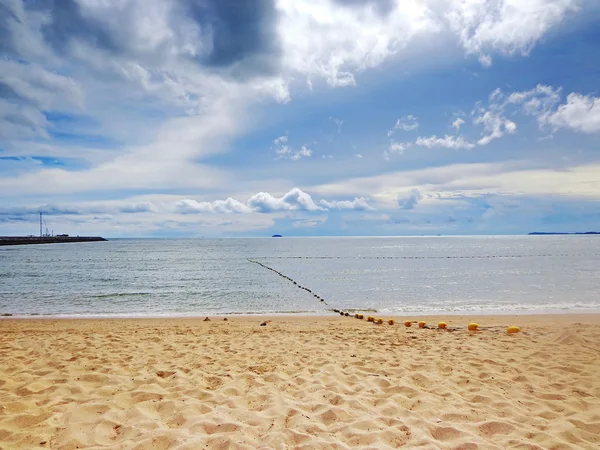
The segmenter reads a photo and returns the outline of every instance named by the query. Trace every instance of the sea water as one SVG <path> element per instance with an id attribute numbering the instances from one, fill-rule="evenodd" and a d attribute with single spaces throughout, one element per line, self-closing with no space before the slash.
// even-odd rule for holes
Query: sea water
<path id="1" fill-rule="evenodd" d="M 0 247 L 0 314 L 83 317 L 168 316 L 197 316 L 223 314 L 323 314 L 335 309 L 374 311 L 384 314 L 453 314 L 552 313 L 600 311 L 600 236 L 478 236 L 472 237 L 270 238 L 266 239 L 123 239 L 98 242 Z M 250 261 L 259 262 L 271 270 Z"/>

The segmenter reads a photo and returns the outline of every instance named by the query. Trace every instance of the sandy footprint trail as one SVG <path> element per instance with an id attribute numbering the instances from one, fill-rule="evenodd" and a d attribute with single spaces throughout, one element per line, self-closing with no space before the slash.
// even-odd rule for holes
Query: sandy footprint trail
<path id="1" fill-rule="evenodd" d="M 511 336 L 492 330 L 474 334 L 465 330 L 449 332 L 373 324 L 348 318 L 275 318 L 267 327 L 259 327 L 260 319 L 233 319 L 228 321 L 174 320 L 83 321 L 0 321 L 0 448 L 60 448 L 163 449 L 234 448 L 253 449 L 264 446 L 276 449 L 388 448 L 411 447 L 462 449 L 537 449 L 600 448 L 600 327 L 597 316 L 587 316 L 587 325 L 572 325 L 557 327 L 541 321 L 525 324 L 526 333 Z M 452 325 L 468 323 L 458 319 Z"/>

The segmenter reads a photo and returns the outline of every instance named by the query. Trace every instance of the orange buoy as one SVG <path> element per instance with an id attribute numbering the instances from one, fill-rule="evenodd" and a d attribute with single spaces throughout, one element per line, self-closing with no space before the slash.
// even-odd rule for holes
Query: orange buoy
<path id="1" fill-rule="evenodd" d="M 383 324 L 383 320 L 382 318 L 378 318 L 376 322 L 378 324 Z"/>
<path id="2" fill-rule="evenodd" d="M 447 329 L 447 323 L 443 322 L 439 322 L 438 324 L 438 328 L 441 329 L 445 329 L 443 330 Z"/>
<path id="3" fill-rule="evenodd" d="M 394 325 L 395 321 L 394 323 L 394 319 L 389 319 L 388 322 L 389 325 Z"/>
<path id="4" fill-rule="evenodd" d="M 358 314 L 358 318 L 359 320 L 363 320 L 364 318 L 365 317 L 361 314 Z"/>
<path id="5" fill-rule="evenodd" d="M 354 318 L 357 319 L 359 318 L 359 314 L 355 313 L 357 314 L 354 314 Z"/>
<path id="6" fill-rule="evenodd" d="M 368 316 L 367 320 L 370 322 L 374 322 L 375 320 L 376 319 L 372 316 Z"/>
<path id="7" fill-rule="evenodd" d="M 520 328 L 517 326 L 509 326 L 506 331 L 508 334 L 512 334 L 520 332 Z"/>
<path id="8" fill-rule="evenodd" d="M 419 328 L 424 328 L 426 326 L 426 322 L 424 321 L 419 321 L 418 324 Z"/>
<path id="9" fill-rule="evenodd" d="M 404 325 L 407 327 L 411 327 L 412 325 L 412 321 L 408 321 L 408 320 L 404 322 Z"/>
<path id="10" fill-rule="evenodd" d="M 479 325 L 476 323 L 469 323 L 467 328 L 468 328 L 469 331 L 478 331 L 478 329 Z"/>

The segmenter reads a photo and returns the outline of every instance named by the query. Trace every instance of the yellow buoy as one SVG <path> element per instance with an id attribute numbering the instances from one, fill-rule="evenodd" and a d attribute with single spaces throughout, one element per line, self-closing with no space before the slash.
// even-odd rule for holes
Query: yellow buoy
<path id="1" fill-rule="evenodd" d="M 372 316 L 368 316 L 367 320 L 370 322 L 374 322 L 375 318 Z"/>
<path id="2" fill-rule="evenodd" d="M 479 326 L 477 323 L 469 323 L 468 326 L 468 330 L 471 331 L 477 331 Z"/>
<path id="3" fill-rule="evenodd" d="M 509 334 L 517 333 L 520 332 L 520 328 L 517 326 L 509 326 L 506 331 Z"/>
<path id="4" fill-rule="evenodd" d="M 443 322 L 439 322 L 438 324 L 438 328 L 441 329 L 447 329 L 447 323 Z"/>
<path id="5" fill-rule="evenodd" d="M 383 320 L 382 318 L 378 318 L 376 322 L 378 324 L 383 324 Z"/>
<path id="6" fill-rule="evenodd" d="M 424 328 L 426 326 L 426 322 L 424 321 L 419 321 L 418 324 L 419 328 Z"/>
<path id="7" fill-rule="evenodd" d="M 394 319 L 389 319 L 388 322 L 389 325 L 394 325 L 395 321 L 394 323 Z"/>
<path id="8" fill-rule="evenodd" d="M 407 327 L 411 327 L 412 325 L 412 321 L 408 321 L 408 320 L 404 322 L 404 325 Z"/>

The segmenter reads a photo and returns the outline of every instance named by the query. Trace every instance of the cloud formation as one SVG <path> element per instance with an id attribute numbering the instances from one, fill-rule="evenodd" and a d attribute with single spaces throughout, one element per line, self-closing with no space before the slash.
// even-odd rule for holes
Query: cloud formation
<path id="1" fill-rule="evenodd" d="M 277 197 L 265 192 L 261 192 L 254 195 L 249 199 L 247 203 L 249 207 L 258 212 L 267 213 L 279 211 L 299 210 L 302 211 L 318 211 L 323 209 L 315 204 L 310 195 L 297 188 L 294 188 L 281 197 Z"/>
<path id="2" fill-rule="evenodd" d="M 215 213 L 227 214 L 238 213 L 247 213 L 251 211 L 249 207 L 242 203 L 230 197 L 225 200 L 218 200 L 211 202 L 198 202 L 192 199 L 183 199 L 175 203 L 175 211 L 181 214 Z"/>
<path id="3" fill-rule="evenodd" d="M 400 208 L 407 210 L 414 209 L 417 204 L 423 199 L 423 194 L 419 190 L 415 188 L 407 192 L 399 194 L 397 198 L 397 203 Z"/>
<path id="4" fill-rule="evenodd" d="M 475 147 L 475 145 L 467 140 L 462 136 L 458 136 L 446 135 L 442 138 L 435 135 L 428 137 L 418 137 L 414 144 L 421 146 L 429 148 L 435 148 L 442 147 L 440 148 L 459 149 L 471 149 Z"/>
<path id="5" fill-rule="evenodd" d="M 364 211 L 373 209 L 368 204 L 366 198 L 360 197 L 361 198 L 356 197 L 352 200 L 332 201 L 321 200 L 319 203 L 329 210 L 335 209 L 342 210 L 351 210 Z"/>
<path id="6" fill-rule="evenodd" d="M 600 98 L 596 97 L 587 96 L 575 93 L 568 94 L 567 103 L 559 105 L 556 111 L 544 117 L 543 120 L 552 125 L 558 128 L 567 128 L 586 133 L 593 133 L 600 132 Z"/>
<path id="7" fill-rule="evenodd" d="M 460 38 L 461 43 L 467 52 L 478 55 L 481 63 L 485 66 L 490 66 L 492 62 L 492 53 L 497 52 L 507 55 L 527 55 L 544 35 L 561 23 L 567 16 L 576 12 L 581 2 L 577 0 L 529 0 L 525 2 L 517 0 L 451 0 L 447 17 L 451 28 Z"/>
<path id="8" fill-rule="evenodd" d="M 312 149 L 308 148 L 306 145 L 302 145 L 298 151 L 294 150 L 287 144 L 288 140 L 288 135 L 284 135 L 277 138 L 273 141 L 275 145 L 275 152 L 277 156 L 277 159 L 288 159 L 293 161 L 297 161 L 303 158 L 312 157 Z"/>
<path id="9" fill-rule="evenodd" d="M 415 130 L 419 127 L 419 123 L 417 118 L 411 114 L 407 116 L 397 119 L 396 123 L 392 129 L 387 132 L 388 137 L 393 135 L 395 131 L 399 130 L 404 131 L 411 131 Z"/>
<path id="10" fill-rule="evenodd" d="M 391 141 L 388 150 L 391 153 L 395 153 L 400 155 L 404 153 L 404 151 L 411 147 L 412 146 L 412 142 L 399 142 Z"/>
<path id="11" fill-rule="evenodd" d="M 460 117 L 453 121 L 452 126 L 457 132 L 460 131 L 460 127 L 466 122 L 461 118 Z"/>

